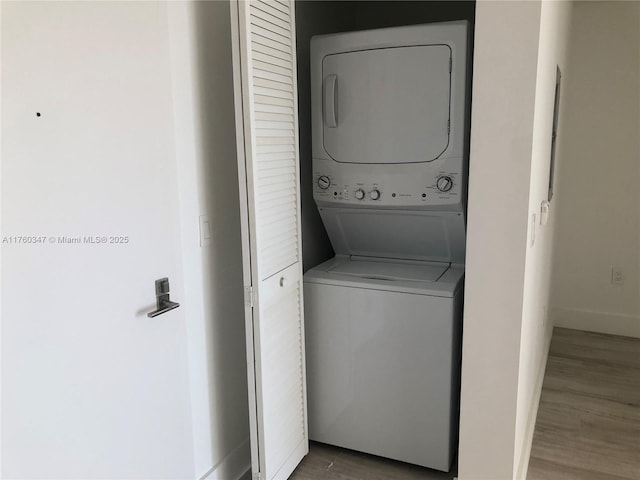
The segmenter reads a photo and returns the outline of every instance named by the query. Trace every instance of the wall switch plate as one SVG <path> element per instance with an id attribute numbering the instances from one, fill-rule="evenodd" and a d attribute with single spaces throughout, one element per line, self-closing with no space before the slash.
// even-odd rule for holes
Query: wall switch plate
<path id="1" fill-rule="evenodd" d="M 620 285 L 624 284 L 624 276 L 623 269 L 620 267 L 612 267 L 611 283 L 615 285 Z"/>
<path id="2" fill-rule="evenodd" d="M 535 233 L 536 225 L 536 215 L 534 212 L 531 217 L 530 236 L 530 247 L 533 247 L 535 242 L 535 237 L 536 231 Z"/>
<path id="3" fill-rule="evenodd" d="M 209 220 L 207 215 L 200 215 L 199 218 L 199 223 L 200 245 L 201 247 L 205 247 L 211 245 L 211 233 Z"/>

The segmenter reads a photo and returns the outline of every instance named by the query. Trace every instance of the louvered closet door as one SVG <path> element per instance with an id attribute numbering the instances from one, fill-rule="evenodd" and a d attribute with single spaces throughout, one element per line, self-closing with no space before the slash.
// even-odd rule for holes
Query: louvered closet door
<path id="1" fill-rule="evenodd" d="M 275 0 L 233 1 L 232 13 L 238 144 L 238 152 L 241 192 L 245 265 L 247 346 L 249 371 L 249 391 L 252 446 L 252 464 L 254 479 L 286 479 L 308 450 L 305 382 L 301 255 L 300 210 L 294 10 L 293 2 Z"/>

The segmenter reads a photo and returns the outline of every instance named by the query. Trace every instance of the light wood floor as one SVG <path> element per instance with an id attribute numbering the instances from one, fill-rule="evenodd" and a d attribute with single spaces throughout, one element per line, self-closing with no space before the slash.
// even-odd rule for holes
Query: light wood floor
<path id="1" fill-rule="evenodd" d="M 534 436 L 528 480 L 640 480 L 640 339 L 635 339 L 556 328 L 553 335 Z M 310 451 L 291 477 L 295 480 L 449 480 L 455 476 L 455 471 L 448 474 L 326 445 L 311 442 Z"/>
<path id="2" fill-rule="evenodd" d="M 623 337 L 556 328 L 553 334 L 536 424 L 527 480 L 605 480 L 640 479 L 640 340 Z"/>

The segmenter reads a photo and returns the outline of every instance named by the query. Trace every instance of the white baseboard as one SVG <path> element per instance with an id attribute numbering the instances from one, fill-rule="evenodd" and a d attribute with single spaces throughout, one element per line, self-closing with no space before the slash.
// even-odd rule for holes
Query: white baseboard
<path id="1" fill-rule="evenodd" d="M 250 440 L 248 438 L 237 447 L 222 460 L 204 475 L 199 480 L 240 480 L 246 478 L 250 478 L 251 462 Z M 246 477 L 248 472 L 249 477 Z"/>
<path id="2" fill-rule="evenodd" d="M 580 330 L 616 335 L 640 338 L 640 316 L 603 312 L 570 308 L 551 307 L 551 315 L 555 326 Z"/>
<path id="3" fill-rule="evenodd" d="M 523 446 L 520 457 L 518 460 L 515 479 L 518 480 L 525 480 L 527 475 L 532 446 L 535 427 L 539 406 L 546 367 L 550 348 L 551 336 L 550 331 L 545 340 L 546 344 L 544 350 L 544 358 L 538 370 L 533 394 L 535 394 L 528 414 L 527 423 L 525 429 L 525 437 Z"/>

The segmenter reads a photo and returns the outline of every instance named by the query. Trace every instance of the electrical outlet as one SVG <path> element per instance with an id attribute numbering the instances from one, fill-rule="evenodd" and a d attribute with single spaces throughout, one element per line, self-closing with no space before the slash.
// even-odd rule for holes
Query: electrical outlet
<path id="1" fill-rule="evenodd" d="M 611 283 L 614 285 L 620 285 L 624 284 L 624 273 L 622 268 L 620 267 L 612 267 Z"/>

